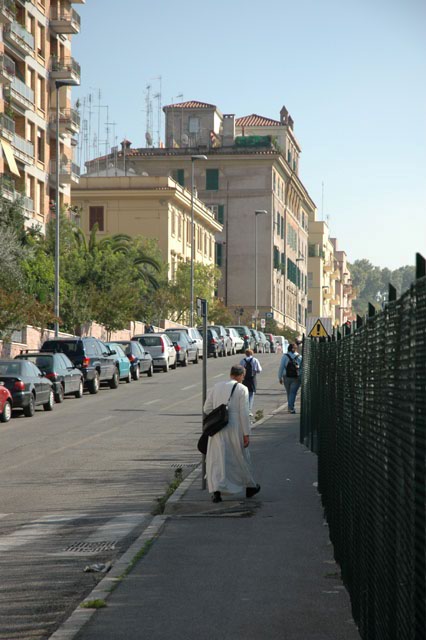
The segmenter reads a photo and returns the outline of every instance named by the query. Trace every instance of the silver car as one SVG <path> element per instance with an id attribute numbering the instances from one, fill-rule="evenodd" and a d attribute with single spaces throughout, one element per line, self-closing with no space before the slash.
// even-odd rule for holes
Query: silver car
<path id="1" fill-rule="evenodd" d="M 234 355 L 237 353 L 244 353 L 244 341 L 235 329 L 231 327 L 225 327 L 226 332 L 228 336 L 232 341 L 232 349 L 231 354 Z"/>
<path id="2" fill-rule="evenodd" d="M 195 327 L 179 327 L 175 328 L 169 328 L 164 331 L 169 334 L 169 333 L 177 330 L 186 332 L 189 340 L 195 344 L 197 348 L 198 358 L 203 358 L 203 339 L 201 334 L 199 330 Z"/>
<path id="3" fill-rule="evenodd" d="M 176 369 L 177 363 L 177 356 L 175 348 L 167 333 L 149 333 L 147 334 L 136 335 L 132 337 L 132 340 L 140 342 L 146 351 L 151 354 L 154 368 L 161 369 L 165 372 L 168 372 L 169 368 Z"/>

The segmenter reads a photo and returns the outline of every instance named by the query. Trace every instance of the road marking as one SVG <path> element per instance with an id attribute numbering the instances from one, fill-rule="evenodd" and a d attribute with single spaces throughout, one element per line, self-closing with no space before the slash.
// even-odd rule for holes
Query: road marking
<path id="1" fill-rule="evenodd" d="M 0 519 L 7 517 L 8 516 L 12 514 L 7 513 L 0 513 Z"/>
<path id="2" fill-rule="evenodd" d="M 154 399 L 156 400 L 149 401 L 144 404 L 149 405 L 159 402 L 160 402 L 160 399 Z"/>
<path id="3" fill-rule="evenodd" d="M 193 399 L 201 397 L 201 392 L 187 398 L 181 399 L 183 400 L 172 402 L 174 403 L 170 405 L 162 408 L 162 412 L 167 410 L 175 407 L 180 404 L 185 403 L 187 403 Z"/>
<path id="4" fill-rule="evenodd" d="M 63 523 L 85 516 L 81 515 L 64 516 L 60 515 L 43 517 L 29 525 L 25 525 L 13 533 L 8 535 L 0 536 L 0 552 L 6 552 L 17 547 L 32 543 L 39 538 L 45 537 L 61 527 Z"/>
<path id="5" fill-rule="evenodd" d="M 223 373 L 219 373 L 221 374 L 218 374 L 214 376 L 213 375 L 213 379 L 224 376 L 225 374 Z"/>
<path id="6" fill-rule="evenodd" d="M 107 541 L 116 541 L 126 537 L 132 530 L 146 519 L 148 513 L 131 513 L 127 514 L 121 514 L 108 521 L 103 525 L 97 528 L 97 530 L 84 540 L 88 542 Z"/>
<path id="7" fill-rule="evenodd" d="M 185 391 L 195 387 L 197 386 L 197 384 L 194 384 L 187 386 L 181 389 L 181 390 Z"/>

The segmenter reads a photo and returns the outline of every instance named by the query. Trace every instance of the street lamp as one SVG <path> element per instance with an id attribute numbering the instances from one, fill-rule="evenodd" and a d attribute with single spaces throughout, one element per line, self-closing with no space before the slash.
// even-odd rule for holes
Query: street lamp
<path id="1" fill-rule="evenodd" d="M 255 328 L 257 331 L 258 313 L 258 286 L 257 261 L 258 263 L 257 256 L 257 219 L 259 215 L 263 215 L 269 213 L 265 210 L 256 210 L 255 213 Z"/>
<path id="2" fill-rule="evenodd" d="M 59 80 L 55 81 L 56 93 L 56 178 L 55 183 L 56 189 L 55 212 L 56 219 L 55 222 L 55 271 L 54 294 L 54 313 L 56 318 L 54 327 L 55 337 L 58 337 L 59 331 L 60 294 L 59 283 L 60 257 L 60 196 L 59 191 L 60 179 L 59 175 L 60 171 L 60 143 L 59 122 L 60 118 L 59 101 L 59 89 L 64 86 L 76 86 L 80 84 L 72 80 Z"/>
<path id="3" fill-rule="evenodd" d="M 198 160 L 206 160 L 208 159 L 206 155 L 193 155 L 191 158 L 191 249 L 190 272 L 190 326 L 194 327 L 194 257 L 195 253 L 194 240 L 194 163 Z"/>

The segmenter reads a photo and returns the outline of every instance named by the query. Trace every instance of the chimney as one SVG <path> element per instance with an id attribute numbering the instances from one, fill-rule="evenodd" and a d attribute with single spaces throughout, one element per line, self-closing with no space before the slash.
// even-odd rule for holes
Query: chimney
<path id="1" fill-rule="evenodd" d="M 129 150 L 131 146 L 132 142 L 126 139 L 122 139 L 124 140 L 121 143 L 121 147 L 123 153 L 125 150 Z"/>
<path id="2" fill-rule="evenodd" d="M 283 106 L 280 112 L 280 120 L 282 124 L 288 126 L 292 130 L 294 126 L 294 122 L 285 106 Z"/>
<path id="3" fill-rule="evenodd" d="M 234 145 L 235 137 L 235 114 L 224 114 L 223 119 L 223 140 L 222 142 L 223 146 L 229 147 Z"/>

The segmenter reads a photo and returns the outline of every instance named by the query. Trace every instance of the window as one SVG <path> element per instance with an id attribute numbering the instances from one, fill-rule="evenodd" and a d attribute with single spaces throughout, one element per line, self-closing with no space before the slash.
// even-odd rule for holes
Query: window
<path id="1" fill-rule="evenodd" d="M 217 191 L 219 188 L 219 170 L 217 169 L 206 169 L 206 190 L 212 190 Z"/>
<path id="2" fill-rule="evenodd" d="M 312 312 L 312 300 L 308 300 L 307 311 L 310 315 Z"/>
<path id="3" fill-rule="evenodd" d="M 214 204 L 213 205 L 209 205 L 208 207 L 212 212 L 217 221 L 222 224 L 224 223 L 224 205 L 220 205 Z"/>
<path id="4" fill-rule="evenodd" d="M 275 269 L 279 269 L 280 267 L 280 255 L 279 248 L 276 246 L 274 246 L 273 259 L 274 270 Z"/>
<path id="5" fill-rule="evenodd" d="M 91 231 L 96 223 L 99 231 L 104 231 L 104 206 L 89 206 L 89 231 Z"/>
<path id="6" fill-rule="evenodd" d="M 198 117 L 196 117 L 190 116 L 189 119 L 188 123 L 188 127 L 189 133 L 195 134 L 200 132 L 200 121 Z"/>
<path id="7" fill-rule="evenodd" d="M 191 219 L 188 218 L 186 222 L 186 240 L 187 244 L 191 245 Z"/>
<path id="8" fill-rule="evenodd" d="M 185 182 L 184 169 L 178 169 L 174 171 L 173 170 L 172 175 L 173 179 L 179 184 L 183 187 L 185 186 Z"/>
<path id="9" fill-rule="evenodd" d="M 176 233 L 176 214 L 173 210 L 171 213 L 171 231 L 172 235 L 175 235 Z"/>
<path id="10" fill-rule="evenodd" d="M 36 152 L 37 156 L 37 160 L 43 163 L 44 163 L 45 159 L 45 133 L 43 130 L 39 129 L 37 131 L 37 148 Z"/>
<path id="11" fill-rule="evenodd" d="M 280 231 L 280 235 L 281 239 L 284 239 L 284 217 L 282 216 L 280 216 L 281 227 Z"/>
<path id="12" fill-rule="evenodd" d="M 44 216 L 44 210 L 45 190 L 45 186 L 43 182 L 39 181 L 38 182 L 38 195 L 39 199 L 38 204 L 38 212 L 42 215 Z"/>
<path id="13" fill-rule="evenodd" d="M 223 266 L 222 265 L 222 255 L 223 245 L 221 244 L 216 244 L 216 265 L 219 267 Z"/>

